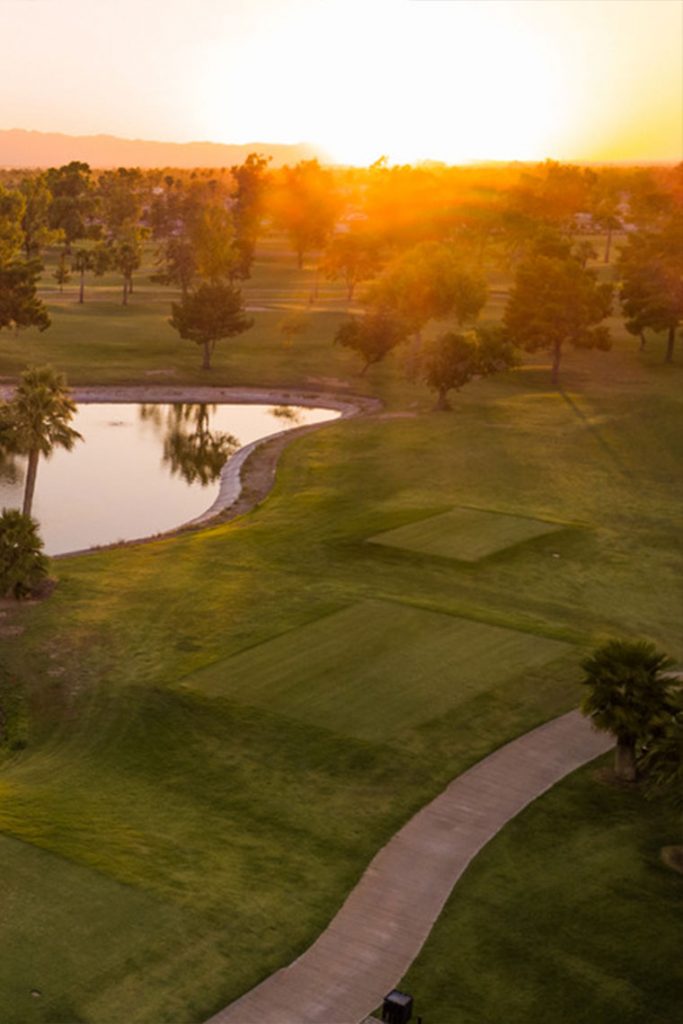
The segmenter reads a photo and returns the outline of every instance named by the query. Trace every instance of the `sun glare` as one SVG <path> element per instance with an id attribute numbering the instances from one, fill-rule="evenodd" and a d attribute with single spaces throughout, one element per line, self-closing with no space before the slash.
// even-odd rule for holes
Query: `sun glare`
<path id="1" fill-rule="evenodd" d="M 274 141 L 314 140 L 337 162 L 365 164 L 386 153 L 394 163 L 431 158 L 452 162 L 481 159 L 534 159 L 546 156 L 555 120 L 561 115 L 562 95 L 550 51 L 530 26 L 513 20 L 500 4 L 381 4 L 372 7 L 361 20 L 308 9 L 310 38 L 327 42 L 311 49 L 300 62 L 294 59 L 303 29 L 298 19 L 279 20 L 246 43 L 260 67 L 269 71 L 240 83 L 240 68 L 225 59 L 224 47 L 218 40 L 205 57 L 197 94 L 204 136 L 226 141 L 255 141 L 253 125 L 258 124 L 260 135 Z M 239 108 L 246 87 L 249 95 L 244 115 Z"/>

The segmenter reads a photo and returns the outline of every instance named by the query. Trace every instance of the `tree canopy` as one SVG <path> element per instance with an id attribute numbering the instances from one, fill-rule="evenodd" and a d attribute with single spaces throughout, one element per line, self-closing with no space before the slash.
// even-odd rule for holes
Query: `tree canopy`
<path id="1" fill-rule="evenodd" d="M 458 391 L 474 378 L 486 377 L 516 365 L 517 359 L 513 346 L 506 342 L 500 331 L 480 331 L 467 333 L 445 332 L 427 343 L 420 359 L 420 376 L 429 388 L 437 392 L 436 410 L 446 411 L 451 408 L 447 397 L 450 390 Z"/>
<path id="2" fill-rule="evenodd" d="M 49 562 L 43 552 L 43 543 L 39 535 L 37 523 L 31 517 L 13 509 L 3 509 L 0 515 L 0 596 L 11 595 L 17 599 L 27 596 L 36 588 L 47 575 Z"/>
<path id="3" fill-rule="evenodd" d="M 39 456 L 48 457 L 56 446 L 70 451 L 77 440 L 82 440 L 81 435 L 69 425 L 77 409 L 70 396 L 64 375 L 56 371 L 50 366 L 31 367 L 23 372 L 12 400 L 5 405 L 3 418 L 6 428 L 3 432 L 5 444 L 12 453 L 28 456 L 23 508 L 24 515 L 30 515 L 32 506 Z"/>
<path id="4" fill-rule="evenodd" d="M 197 289 L 186 294 L 179 303 L 172 303 L 172 315 L 168 323 L 179 333 L 181 338 L 192 341 L 203 348 L 202 369 L 211 370 L 211 357 L 218 341 L 244 332 L 253 325 L 253 319 L 246 315 L 240 290 L 230 284 L 218 283 L 216 284 L 203 284 Z"/>
<path id="5" fill-rule="evenodd" d="M 554 387 L 559 384 L 559 372 L 563 348 L 567 343 L 579 348 L 596 348 L 607 351 L 611 346 L 609 332 L 603 322 L 611 311 L 612 289 L 610 285 L 598 283 L 595 274 L 581 265 L 576 259 L 536 254 L 519 264 L 504 314 L 504 323 L 511 341 L 529 352 L 548 348 L 552 355 L 552 379 Z"/>
<path id="6" fill-rule="evenodd" d="M 646 744 L 649 738 L 667 725 L 671 717 L 673 681 L 665 672 L 673 662 L 650 642 L 639 640 L 612 640 L 602 645 L 581 663 L 584 674 L 582 682 L 586 689 L 581 705 L 582 712 L 589 717 L 596 728 L 613 734 L 617 742 L 615 772 L 621 778 L 632 782 L 636 777 L 636 758 L 639 746 Z"/>
<path id="7" fill-rule="evenodd" d="M 418 333 L 432 319 L 439 320 L 453 314 L 460 325 L 476 318 L 486 302 L 487 290 L 485 280 L 478 274 L 462 266 L 452 249 L 439 243 L 426 242 L 415 246 L 393 260 L 365 290 L 365 300 L 370 306 L 389 310 L 407 324 L 411 333 Z"/>
<path id="8" fill-rule="evenodd" d="M 335 334 L 334 342 L 359 354 L 364 362 L 361 374 L 365 373 L 370 366 L 379 362 L 408 336 L 408 325 L 386 309 L 379 309 L 370 312 L 361 317 L 354 317 L 342 323 Z"/>
<path id="9" fill-rule="evenodd" d="M 0 329 L 5 328 L 16 331 L 33 326 L 43 331 L 50 326 L 51 320 L 46 308 L 36 293 L 37 283 L 41 270 L 41 265 L 35 260 L 28 261 L 14 261 L 6 264 L 0 263 Z"/>
<path id="10" fill-rule="evenodd" d="M 673 362 L 676 331 L 683 322 L 683 213 L 668 219 L 656 231 L 646 230 L 630 235 L 620 255 L 619 270 L 621 283 L 620 296 L 626 327 L 630 332 L 642 336 L 646 329 L 668 333 L 664 361 Z"/>
<path id="11" fill-rule="evenodd" d="M 279 174 L 278 184 L 271 196 L 271 209 L 274 220 L 287 234 L 297 256 L 298 266 L 302 267 L 305 253 L 324 245 L 332 230 L 340 211 L 341 201 L 332 172 L 322 166 L 314 159 L 301 161 L 293 167 L 284 167 Z"/>

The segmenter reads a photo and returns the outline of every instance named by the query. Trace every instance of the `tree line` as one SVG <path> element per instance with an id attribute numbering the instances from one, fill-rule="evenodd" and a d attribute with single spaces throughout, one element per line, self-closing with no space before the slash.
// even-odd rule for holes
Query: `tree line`
<path id="1" fill-rule="evenodd" d="M 146 240 L 154 246 L 156 267 L 152 280 L 180 289 L 180 301 L 172 305 L 171 326 L 202 349 L 202 367 L 209 369 L 215 343 L 250 328 L 239 284 L 250 277 L 257 242 L 266 229 L 282 231 L 299 266 L 313 252 L 323 278 L 343 281 L 350 304 L 356 299 L 361 308 L 339 331 L 334 341 L 359 353 L 365 371 L 405 339 L 413 337 L 413 371 L 434 378 L 434 344 L 422 353 L 420 334 L 429 322 L 454 317 L 460 338 L 471 332 L 488 295 L 485 266 L 499 266 L 514 277 L 503 320 L 506 343 L 531 351 L 546 349 L 551 354 L 553 381 L 557 385 L 565 346 L 609 348 L 610 340 L 604 323 L 614 310 L 615 284 L 627 328 L 645 345 L 648 332 L 667 334 L 665 360 L 673 361 L 676 334 L 683 320 L 683 167 L 651 169 L 582 168 L 548 161 L 535 167 L 453 168 L 436 165 L 389 167 L 384 158 L 363 169 L 326 168 L 313 159 L 273 170 L 264 156 L 253 152 L 241 165 L 214 171 L 168 172 L 121 168 L 97 174 L 79 161 L 38 173 L 8 174 L 0 188 L 0 328 L 48 327 L 50 318 L 35 289 L 46 245 L 61 247 L 54 275 L 61 289 L 73 272 L 79 279 L 79 303 L 85 302 L 85 277 L 116 269 L 122 276 L 122 304 L 128 304 Z M 625 233 L 612 281 L 599 280 L 595 262 L 610 263 L 615 231 Z M 604 234 L 604 251 L 599 255 L 586 235 Z M 292 323 L 292 337 L 303 328 Z"/>

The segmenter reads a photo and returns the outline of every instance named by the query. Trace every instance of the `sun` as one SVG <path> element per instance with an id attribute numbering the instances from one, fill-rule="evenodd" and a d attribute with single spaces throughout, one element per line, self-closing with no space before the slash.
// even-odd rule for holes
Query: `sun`
<path id="1" fill-rule="evenodd" d="M 395 163 L 432 159 L 454 162 L 482 159 L 541 159 L 550 152 L 558 121 L 564 116 L 563 85 L 557 61 L 531 26 L 507 17 L 505 4 L 476 4 L 386 3 L 380 0 L 360 19 L 340 17 L 338 8 L 307 8 L 309 40 L 324 39 L 326 44 L 302 47 L 300 23 L 295 19 L 276 21 L 271 32 L 254 37 L 253 47 L 246 46 L 240 62 L 226 62 L 220 41 L 205 53 L 197 97 L 206 136 L 221 141 L 316 142 L 335 162 L 366 165 L 385 153 Z M 246 67 L 264 68 L 264 74 L 247 74 Z"/>

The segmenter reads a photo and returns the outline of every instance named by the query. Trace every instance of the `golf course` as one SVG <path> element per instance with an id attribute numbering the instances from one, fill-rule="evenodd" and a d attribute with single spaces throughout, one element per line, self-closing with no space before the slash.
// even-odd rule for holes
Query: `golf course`
<path id="1" fill-rule="evenodd" d="M 243 295 L 254 326 L 216 346 L 211 370 L 202 370 L 199 351 L 167 323 L 178 289 L 149 281 L 154 268 L 149 244 L 125 307 L 114 271 L 87 282 L 83 305 L 75 281 L 54 285 L 55 250 L 48 251 L 39 290 L 53 324 L 0 335 L 0 384 L 11 386 L 28 363 L 55 365 L 75 388 L 137 388 L 143 403 L 154 387 L 270 389 L 284 406 L 294 393 L 379 400 L 356 415 L 323 424 L 281 446 L 273 486 L 240 515 L 140 543 L 108 547 L 50 561 L 54 589 L 42 599 L 0 601 L 0 902 L 0 1020 L 10 1024 L 199 1024 L 301 954 L 328 925 L 378 850 L 451 780 L 509 741 L 579 705 L 582 659 L 609 638 L 645 638 L 683 664 L 680 512 L 683 495 L 683 362 L 664 363 L 665 335 L 650 334 L 643 350 L 616 313 L 610 319 L 611 351 L 565 348 L 559 387 L 552 387 L 549 352 L 525 352 L 510 371 L 475 380 L 451 395 L 452 412 L 435 412 L 433 391 L 406 374 L 406 344 L 363 373 L 357 354 L 332 341 L 351 308 L 343 282 L 322 280 L 311 257 L 300 267 L 282 235 L 272 231 L 260 239 Z M 566 778 L 506 826 L 470 865 L 402 986 L 428 1024 L 672 1024 L 681 1006 L 680 942 L 683 877 L 661 863 L 660 847 L 681 842 L 681 815 L 610 778 L 607 757 Z M 499 321 L 513 277 L 496 268 L 481 323 Z M 246 497 L 267 447 L 249 457 L 242 477 Z M 291 338 L 282 322 L 300 313 L 306 326 Z M 431 322 L 424 338 L 457 324 Z M 594 260 L 601 280 L 613 269 Z"/>

